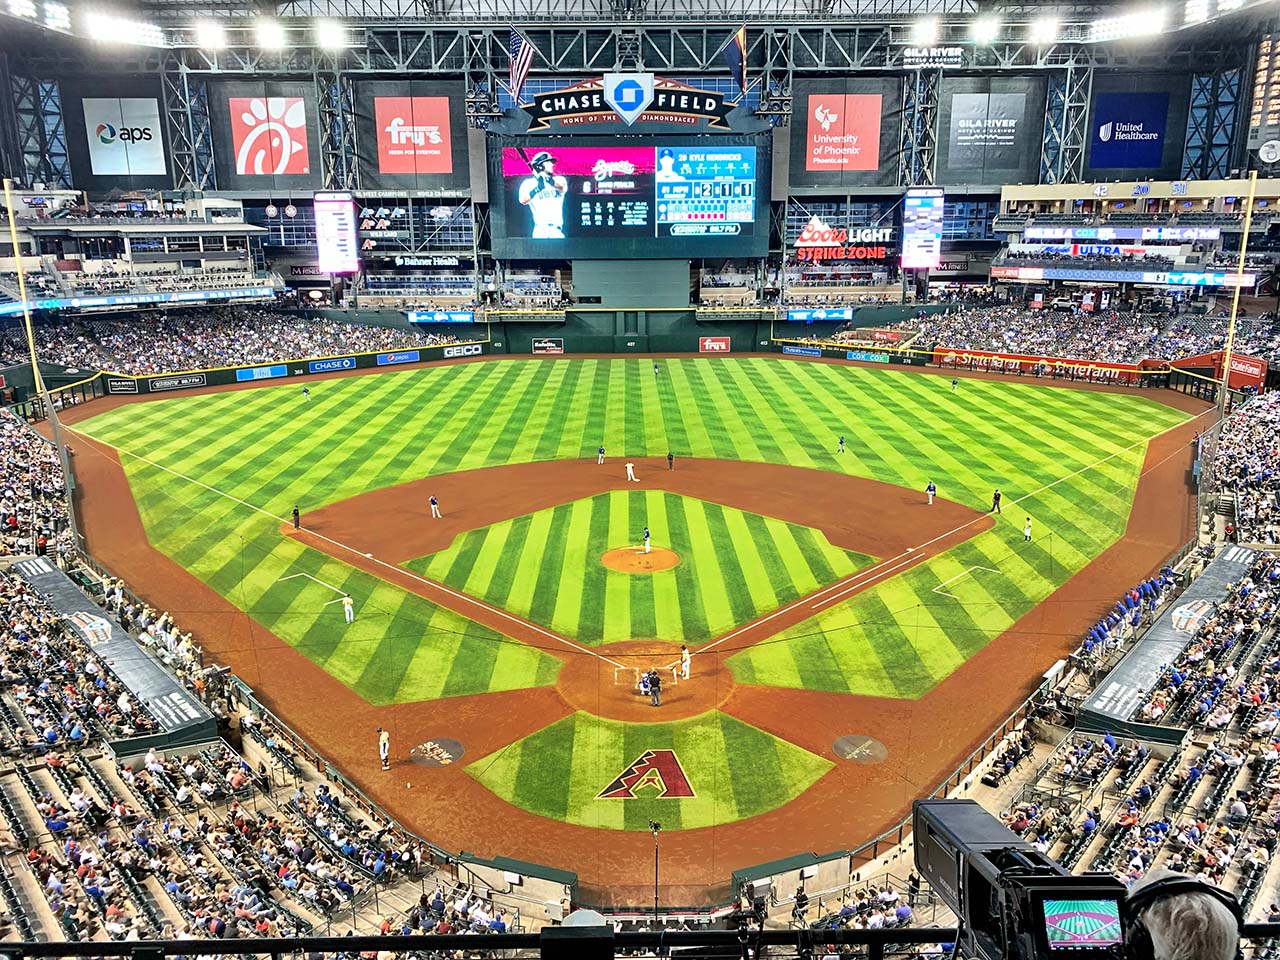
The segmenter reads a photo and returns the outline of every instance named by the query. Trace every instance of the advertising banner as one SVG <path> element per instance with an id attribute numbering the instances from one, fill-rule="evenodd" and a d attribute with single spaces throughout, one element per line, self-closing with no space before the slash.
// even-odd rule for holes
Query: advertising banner
<path id="1" fill-rule="evenodd" d="M 72 78 L 60 81 L 66 149 L 76 187 L 91 191 L 172 188 L 173 182 L 166 156 L 166 134 L 158 82 L 150 78 L 118 77 Z"/>
<path id="2" fill-rule="evenodd" d="M 1029 372 L 1038 365 L 1046 368 L 1047 373 L 1057 372 L 1076 377 L 1101 380 L 1119 380 L 1123 382 L 1136 382 L 1143 365 L 1131 363 L 1088 361 L 1037 355 L 1023 355 L 971 350 L 961 351 L 943 347 L 935 347 L 933 351 L 933 363 L 939 366 L 959 366 L 969 368 Z"/>
<path id="3" fill-rule="evenodd" d="M 369 189 L 469 189 L 470 183 L 464 97 L 461 83 L 431 80 L 358 81 L 355 90 L 357 138 L 362 185 Z"/>
<path id="4" fill-rule="evenodd" d="M 1181 173 L 1182 152 L 1186 133 L 1191 81 L 1187 74 L 1127 74 L 1099 72 L 1095 80 L 1089 116 L 1087 170 L 1096 171 L 1098 180 L 1152 179 L 1175 178 Z M 1117 198 L 1128 209 L 1141 209 L 1140 205 Z"/>
<path id="5" fill-rule="evenodd" d="M 833 78 L 819 81 L 802 80 L 794 84 L 794 117 L 791 126 L 791 158 L 790 181 L 792 185 L 887 185 L 896 181 L 897 132 L 901 97 L 900 82 L 890 78 Z"/>
<path id="6" fill-rule="evenodd" d="M 1094 99 L 1090 164 L 1093 169 L 1154 169 L 1160 167 L 1169 108 L 1169 96 L 1167 92 L 1149 93 L 1102 93 Z"/>
<path id="7" fill-rule="evenodd" d="M 357 365 L 355 357 L 343 357 L 309 361 L 307 370 L 311 373 L 318 373 L 354 369 Z"/>
<path id="8" fill-rule="evenodd" d="M 540 338 L 532 340 L 532 354 L 564 354 L 564 343 L 563 338 Z"/>
<path id="9" fill-rule="evenodd" d="M 406 315 L 409 322 L 422 324 L 433 323 L 471 323 L 475 321 L 475 313 L 471 311 L 407 311 Z"/>
<path id="10" fill-rule="evenodd" d="M 119 377 L 109 377 L 105 379 L 106 392 L 109 394 L 137 394 L 139 391 L 138 383 L 135 379 Z"/>
<path id="11" fill-rule="evenodd" d="M 946 173 L 945 182 L 959 184 L 992 184 L 1010 182 L 1035 182 L 1038 177 L 1039 152 L 1043 137 L 1045 82 L 1038 77 L 948 77 L 943 79 L 939 99 L 939 165 Z"/>
<path id="12" fill-rule="evenodd" d="M 853 319 L 854 313 L 854 308 L 816 308 L 812 309 L 788 309 L 785 317 L 787 321 L 808 323 L 832 321 L 849 321 Z"/>
<path id="13" fill-rule="evenodd" d="M 420 351 L 416 350 L 393 352 L 378 354 L 376 358 L 376 363 L 378 366 L 398 364 L 418 362 L 420 359 Z"/>
<path id="14" fill-rule="evenodd" d="M 731 338 L 726 336 L 717 336 L 713 337 L 699 337 L 699 353 L 729 353 L 731 348 Z"/>
<path id="15" fill-rule="evenodd" d="M 148 382 L 148 391 L 153 393 L 206 386 L 207 382 L 206 375 L 202 373 L 150 378 Z"/>
<path id="16" fill-rule="evenodd" d="M 443 358 L 448 359 L 469 356 L 481 355 L 483 351 L 481 344 L 468 344 L 449 346 L 444 347 L 443 352 Z"/>
<path id="17" fill-rule="evenodd" d="M 95 176 L 140 176 L 163 175 L 167 172 L 158 101 L 152 98 L 86 98 L 82 102 L 91 169 Z"/>
<path id="18" fill-rule="evenodd" d="M 237 382 L 245 382 L 288 376 L 288 368 L 286 364 L 274 364 L 270 365 L 236 370 L 235 375 Z"/>
<path id="19" fill-rule="evenodd" d="M 1237 389 L 1248 386 L 1261 388 L 1266 378 L 1269 363 L 1263 359 L 1240 354 L 1233 354 L 1231 358 L 1231 372 L 1228 382 L 1230 388 Z M 1213 370 L 1215 379 L 1221 379 L 1224 355 L 1224 351 L 1214 351 L 1209 353 L 1182 358 L 1171 363 L 1174 368 L 1200 369 L 1209 368 Z"/>
<path id="20" fill-rule="evenodd" d="M 302 81 L 224 81 L 209 84 L 209 112 L 214 141 L 218 186 L 225 189 L 305 188 L 319 183 L 319 117 L 313 85 Z"/>
<path id="21" fill-rule="evenodd" d="M 890 356 L 888 353 L 857 350 L 846 351 L 846 359 L 853 361 L 884 363 L 890 362 Z"/>
<path id="22" fill-rule="evenodd" d="M 782 349 L 783 354 L 811 357 L 822 357 L 822 352 L 820 348 L 812 347 L 804 347 L 785 345 Z"/>

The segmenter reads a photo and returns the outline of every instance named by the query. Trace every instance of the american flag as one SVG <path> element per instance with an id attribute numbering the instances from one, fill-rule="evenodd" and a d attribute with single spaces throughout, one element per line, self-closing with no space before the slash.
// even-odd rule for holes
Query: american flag
<path id="1" fill-rule="evenodd" d="M 510 62 L 509 89 L 514 100 L 519 103 L 523 85 L 533 64 L 535 51 L 533 46 L 513 27 L 510 32 L 509 50 Z"/>

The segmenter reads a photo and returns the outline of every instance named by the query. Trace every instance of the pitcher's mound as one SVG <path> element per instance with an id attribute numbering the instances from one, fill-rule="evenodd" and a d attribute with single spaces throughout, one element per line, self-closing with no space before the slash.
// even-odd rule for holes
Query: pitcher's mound
<path id="1" fill-rule="evenodd" d="M 641 546 L 628 546 L 607 551 L 601 558 L 602 564 L 610 569 L 631 574 L 645 574 L 672 569 L 681 561 L 679 555 L 673 551 L 664 548 L 654 547 L 646 554 Z"/>

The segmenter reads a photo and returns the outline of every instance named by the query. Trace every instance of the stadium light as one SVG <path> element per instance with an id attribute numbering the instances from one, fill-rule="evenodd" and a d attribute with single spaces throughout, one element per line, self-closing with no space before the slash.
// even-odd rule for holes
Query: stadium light
<path id="1" fill-rule="evenodd" d="M 217 21 L 205 20 L 197 23 L 195 27 L 195 34 L 197 43 L 200 48 L 208 50 L 217 50 L 225 48 L 227 44 L 225 27 Z"/>
<path id="2" fill-rule="evenodd" d="M 259 19 L 256 25 L 256 31 L 257 45 L 262 49 L 282 49 L 285 45 L 285 32 L 283 26 L 276 21 L 267 19 Z"/>
<path id="3" fill-rule="evenodd" d="M 1129 14 L 1096 20 L 1090 25 L 1089 40 L 1095 42 L 1107 41 L 1153 35 L 1163 31 L 1167 16 L 1165 8 L 1153 8 Z"/>
<path id="4" fill-rule="evenodd" d="M 1221 13 L 1233 11 L 1241 8 L 1244 4 L 1244 0 L 1219 0 L 1217 7 L 1217 12 Z"/>
<path id="5" fill-rule="evenodd" d="M 933 17 L 928 17 L 918 21 L 913 25 L 911 33 L 911 45 L 925 47 L 936 45 L 939 37 L 940 27 L 938 19 Z"/>
<path id="6" fill-rule="evenodd" d="M 34 19 L 37 12 L 34 0 L 8 0 L 8 12 L 13 16 Z"/>
<path id="7" fill-rule="evenodd" d="M 1203 22 L 1209 18 L 1209 5 L 1208 0 L 1186 0 L 1184 14 L 1184 25 L 1191 25 Z"/>
<path id="8" fill-rule="evenodd" d="M 972 37 L 975 43 L 982 45 L 992 44 L 997 39 L 1001 25 L 1001 18 L 996 14 L 987 14 L 976 19 L 972 25 Z"/>
<path id="9" fill-rule="evenodd" d="M 82 31 L 92 39 L 104 42 L 133 44 L 152 47 L 163 47 L 168 45 L 162 28 L 155 24 L 130 19 L 102 11 L 89 10 L 83 16 Z"/>
<path id="10" fill-rule="evenodd" d="M 1059 24 L 1056 18 L 1050 17 L 1043 17 L 1031 22 L 1029 30 L 1029 38 L 1031 42 L 1040 45 L 1048 45 L 1054 43 L 1057 39 L 1059 31 Z"/>
<path id="11" fill-rule="evenodd" d="M 345 25 L 339 21 L 325 19 L 317 21 L 314 27 L 315 41 L 320 48 L 328 50 L 337 50 L 344 49 L 349 46 L 349 42 Z"/>
<path id="12" fill-rule="evenodd" d="M 43 20 L 46 27 L 57 30 L 69 31 L 71 27 L 70 15 L 68 9 L 64 4 L 56 2 L 45 2 L 43 6 Z"/>

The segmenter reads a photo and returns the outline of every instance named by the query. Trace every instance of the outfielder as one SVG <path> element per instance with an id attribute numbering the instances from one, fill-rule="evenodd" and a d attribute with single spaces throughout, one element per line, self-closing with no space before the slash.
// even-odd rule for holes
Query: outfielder
<path id="1" fill-rule="evenodd" d="M 1024 528 L 1024 542 L 1030 542 L 1032 539 L 1032 519 L 1028 516 L 1025 521 Z"/>
<path id="2" fill-rule="evenodd" d="M 529 208 L 532 220 L 531 237 L 535 239 L 564 239 L 564 199 L 568 189 L 566 177 L 554 175 L 555 160 L 549 152 L 541 151 L 530 160 L 532 175 L 521 182 L 518 193 L 519 202 Z"/>
<path id="3" fill-rule="evenodd" d="M 598 457 L 597 461 L 598 465 L 604 464 L 605 454 L 605 448 L 601 445 L 598 449 Z"/>
<path id="4" fill-rule="evenodd" d="M 845 438 L 842 436 L 840 436 L 838 442 L 838 448 L 837 452 L 841 454 L 845 452 Z"/>
<path id="5" fill-rule="evenodd" d="M 932 505 L 936 492 L 936 486 L 931 480 L 927 485 L 925 491 L 927 495 L 929 505 Z"/>
<path id="6" fill-rule="evenodd" d="M 351 624 L 354 620 L 354 604 L 352 599 L 348 593 L 343 597 L 342 602 L 346 623 Z"/>

